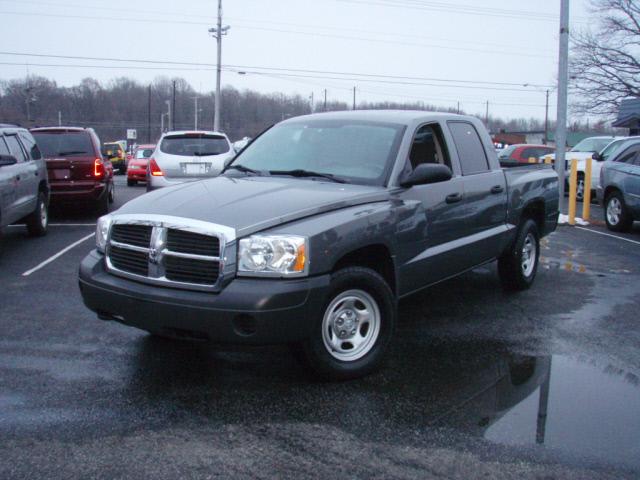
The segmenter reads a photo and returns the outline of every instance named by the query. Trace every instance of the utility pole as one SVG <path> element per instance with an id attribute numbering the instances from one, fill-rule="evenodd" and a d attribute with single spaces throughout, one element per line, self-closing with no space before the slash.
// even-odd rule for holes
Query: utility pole
<path id="1" fill-rule="evenodd" d="M 160 115 L 161 125 L 161 134 L 164 133 L 164 121 L 165 113 L 161 113 Z"/>
<path id="2" fill-rule="evenodd" d="M 311 92 L 310 97 L 310 110 L 312 114 L 314 110 L 314 92 Z"/>
<path id="3" fill-rule="evenodd" d="M 172 96 L 172 106 L 170 109 L 171 114 L 170 117 L 171 122 L 170 123 L 170 127 L 168 127 L 172 130 L 175 130 L 176 118 L 175 120 L 176 114 L 176 82 L 174 79 L 173 83 Z"/>
<path id="4" fill-rule="evenodd" d="M 559 194 L 560 202 L 564 200 L 565 159 L 565 155 L 567 131 L 567 108 L 568 86 L 568 52 L 569 30 L 569 0 L 561 0 L 560 25 L 559 52 L 558 81 L 557 115 L 556 136 L 556 145 L 555 168 L 558 174 L 559 186 Z"/>
<path id="5" fill-rule="evenodd" d="M 197 94 L 194 98 L 195 105 L 194 118 L 194 130 L 197 130 L 198 128 L 198 98 Z"/>
<path id="6" fill-rule="evenodd" d="M 457 114 L 460 114 L 460 103 L 458 100 L 457 105 Z"/>
<path id="7" fill-rule="evenodd" d="M 166 116 L 167 114 L 167 129 L 169 130 L 171 129 L 172 121 L 172 116 L 171 101 L 169 100 L 165 100 L 168 110 Z"/>
<path id="8" fill-rule="evenodd" d="M 324 102 L 323 111 L 327 112 L 327 89 L 324 89 Z"/>
<path id="9" fill-rule="evenodd" d="M 487 99 L 486 103 L 486 106 L 485 121 L 487 128 L 489 128 L 489 101 Z"/>
<path id="10" fill-rule="evenodd" d="M 147 143 L 151 143 L 151 85 L 149 85 L 148 88 L 148 106 L 147 131 Z"/>
<path id="11" fill-rule="evenodd" d="M 62 115 L 61 111 L 58 111 L 58 126 L 62 126 Z"/>
<path id="12" fill-rule="evenodd" d="M 217 27 L 208 30 L 211 35 L 217 39 L 217 57 L 216 80 L 216 90 L 214 110 L 214 131 L 220 131 L 220 118 L 221 96 L 221 70 L 222 48 L 222 36 L 227 34 L 230 27 L 228 26 L 222 26 L 222 0 L 218 0 L 218 8 Z"/>
<path id="13" fill-rule="evenodd" d="M 356 88 L 354 85 L 353 90 L 353 110 L 357 109 L 356 108 Z"/>
<path id="14" fill-rule="evenodd" d="M 544 138 L 544 144 L 547 145 L 548 143 L 548 123 L 549 101 L 549 89 L 547 89 L 546 92 L 545 116 Z"/>

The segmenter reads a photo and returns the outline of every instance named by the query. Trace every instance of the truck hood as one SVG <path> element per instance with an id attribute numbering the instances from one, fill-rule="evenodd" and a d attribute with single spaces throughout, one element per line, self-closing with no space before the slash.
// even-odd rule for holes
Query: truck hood
<path id="1" fill-rule="evenodd" d="M 166 188 L 143 195 L 127 203 L 114 214 L 145 214 L 164 215 L 187 218 L 223 225 L 235 229 L 237 236 L 243 236 L 278 225 L 313 215 L 329 211 L 367 203 L 385 201 L 389 199 L 388 190 L 382 187 L 342 184 L 287 177 L 238 177 L 220 176 L 211 179 L 186 183 L 173 187 Z"/>

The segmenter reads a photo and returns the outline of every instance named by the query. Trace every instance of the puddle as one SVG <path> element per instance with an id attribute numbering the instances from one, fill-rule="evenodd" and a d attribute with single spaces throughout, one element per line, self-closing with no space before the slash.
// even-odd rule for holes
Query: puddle
<path id="1" fill-rule="evenodd" d="M 484 422 L 488 425 L 483 437 L 492 442 L 510 445 L 539 445 L 543 447 L 566 452 L 608 464 L 616 464 L 635 469 L 640 468 L 640 379 L 635 375 L 611 367 L 599 368 L 588 363 L 562 356 L 535 359 L 528 370 L 520 368 L 520 378 L 515 381 L 512 370 L 509 382 L 498 382 L 495 389 L 497 410 L 493 419 Z"/>

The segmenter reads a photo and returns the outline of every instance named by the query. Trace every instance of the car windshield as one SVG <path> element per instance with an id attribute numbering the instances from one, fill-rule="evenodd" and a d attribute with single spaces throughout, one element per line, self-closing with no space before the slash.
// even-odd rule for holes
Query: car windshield
<path id="1" fill-rule="evenodd" d="M 627 140 L 626 139 L 622 139 L 610 143 L 600 152 L 600 156 L 602 160 L 606 160 L 616 153 L 620 148 Z"/>
<path id="2" fill-rule="evenodd" d="M 570 151 L 575 152 L 599 152 L 614 139 L 610 137 L 605 138 L 588 138 L 583 140 L 573 147 Z"/>
<path id="3" fill-rule="evenodd" d="M 32 132 L 38 146 L 42 152 L 44 157 L 62 157 L 71 156 L 94 155 L 94 150 L 93 145 L 89 136 L 86 132 L 66 132 L 62 133 L 52 132 Z"/>
<path id="4" fill-rule="evenodd" d="M 135 158 L 138 159 L 147 159 L 152 155 L 153 151 L 153 149 L 140 149 L 136 151 L 136 155 Z"/>
<path id="5" fill-rule="evenodd" d="M 200 134 L 181 134 L 167 136 L 163 139 L 160 145 L 160 151 L 168 154 L 186 156 L 202 156 L 223 154 L 229 152 L 230 148 L 229 143 L 224 136 Z"/>
<path id="6" fill-rule="evenodd" d="M 504 159 L 510 157 L 510 156 L 517 147 L 513 145 L 508 147 L 507 147 L 502 150 L 498 153 L 498 158 L 500 159 Z"/>
<path id="7" fill-rule="evenodd" d="M 277 172 L 284 175 L 288 171 L 314 172 L 336 177 L 354 183 L 382 185 L 396 155 L 404 129 L 402 125 L 373 122 L 340 120 L 303 120 L 278 125 L 267 131 L 239 154 L 234 164 L 261 172 Z"/>

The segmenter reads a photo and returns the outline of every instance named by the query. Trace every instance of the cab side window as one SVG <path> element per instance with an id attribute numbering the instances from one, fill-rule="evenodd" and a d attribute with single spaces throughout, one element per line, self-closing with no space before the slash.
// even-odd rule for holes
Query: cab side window
<path id="1" fill-rule="evenodd" d="M 16 158 L 18 162 L 22 162 L 26 161 L 26 156 L 23 149 L 18 140 L 16 135 L 5 135 L 5 139 L 10 150 L 12 155 Z"/>
<path id="2" fill-rule="evenodd" d="M 0 155 L 11 155 L 11 153 L 8 148 L 4 140 L 4 137 L 0 136 Z"/>
<path id="3" fill-rule="evenodd" d="M 419 165 L 424 163 L 441 164 L 451 167 L 450 161 L 439 125 L 435 124 L 421 126 L 416 133 L 414 138 L 409 157 L 411 168 L 414 169 Z"/>
<path id="4" fill-rule="evenodd" d="M 615 159 L 614 162 L 625 163 L 630 164 L 634 164 L 640 150 L 639 148 L 633 148 L 628 149 L 622 154 Z"/>
<path id="5" fill-rule="evenodd" d="M 478 133 L 475 128 L 471 123 L 460 121 L 449 121 L 448 125 L 453 137 L 455 146 L 457 150 L 463 175 L 469 175 L 487 172 L 490 170 L 485 150 Z"/>

